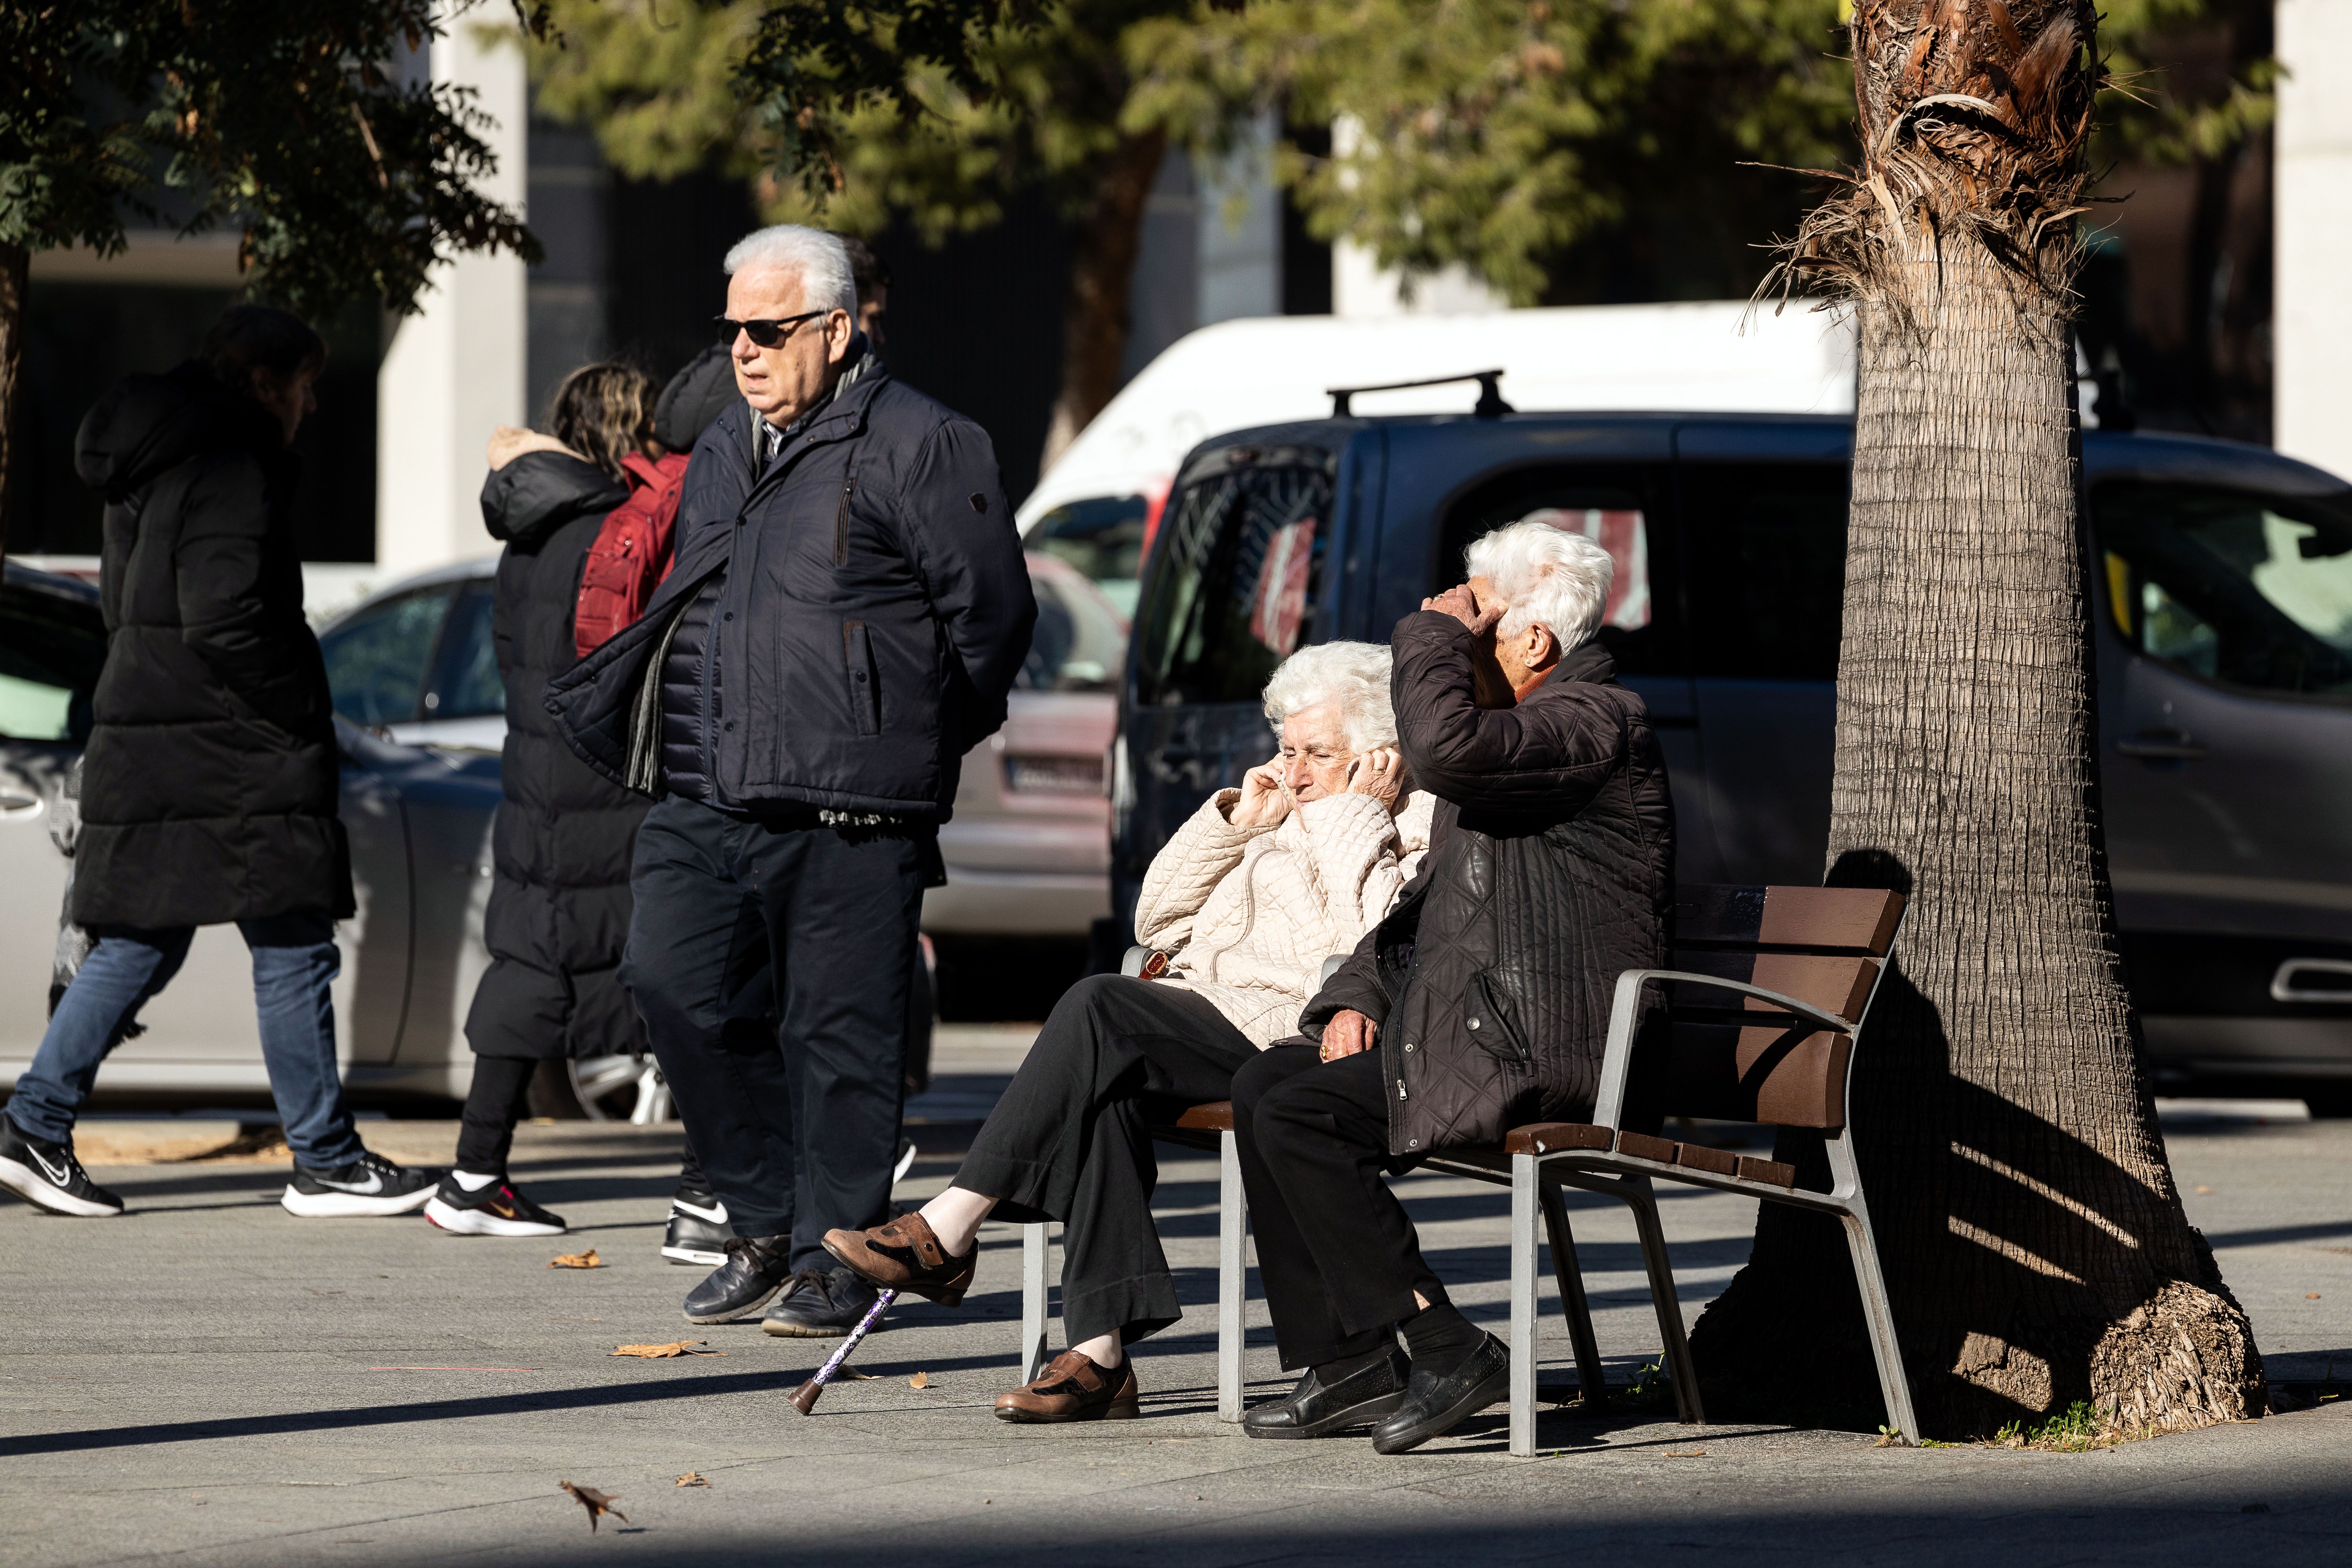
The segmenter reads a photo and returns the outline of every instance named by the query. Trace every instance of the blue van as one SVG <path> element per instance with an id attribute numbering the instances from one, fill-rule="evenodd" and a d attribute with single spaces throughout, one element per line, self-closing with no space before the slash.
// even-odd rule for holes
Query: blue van
<path id="1" fill-rule="evenodd" d="M 1145 567 L 1113 760 L 1115 907 L 1129 914 L 1149 858 L 1202 799 L 1274 752 L 1256 695 L 1276 663 L 1299 646 L 1333 638 L 1379 640 L 1428 594 L 1461 579 L 1464 545 L 1493 527 L 1535 515 L 1590 533 L 1617 556 L 1618 581 L 1600 635 L 1653 715 L 1671 764 L 1683 881 L 1818 883 L 1825 863 L 1852 421 L 1787 416 L 1512 414 L 1483 416 L 1339 417 L 1229 433 L 1193 448 L 1171 489 Z M 2123 946 L 2161 1088 L 2303 1095 L 2315 1114 L 2352 1114 L 2352 488 L 2324 471 L 2251 446 L 2175 436 L 2087 431 L 2083 445 L 2105 816 Z"/>

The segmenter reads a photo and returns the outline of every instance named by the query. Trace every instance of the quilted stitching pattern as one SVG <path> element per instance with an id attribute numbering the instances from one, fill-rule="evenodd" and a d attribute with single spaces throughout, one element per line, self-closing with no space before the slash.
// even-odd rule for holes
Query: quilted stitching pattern
<path id="1" fill-rule="evenodd" d="M 1435 800 L 1425 793 L 1407 794 L 1394 816 L 1369 795 L 1330 796 L 1295 807 L 1276 827 L 1235 827 L 1224 816 L 1240 792 L 1227 789 L 1202 805 L 1154 858 L 1141 889 L 1136 919 L 1137 940 L 1173 954 L 1171 980 L 1200 994 L 1260 1048 L 1296 1033 L 1299 1011 L 1319 983 L 1321 965 L 1329 955 L 1349 950 L 1386 916 L 1427 850 Z"/>

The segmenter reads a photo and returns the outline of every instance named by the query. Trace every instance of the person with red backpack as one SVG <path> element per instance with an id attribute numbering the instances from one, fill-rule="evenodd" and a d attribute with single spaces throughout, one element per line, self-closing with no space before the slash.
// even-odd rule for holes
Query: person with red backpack
<path id="1" fill-rule="evenodd" d="M 596 363 L 574 370 L 553 395 L 548 434 L 501 427 L 492 437 L 481 504 L 488 531 L 505 544 L 497 574 L 493 637 L 509 710 L 485 936 L 493 958 L 473 997 L 465 1029 L 477 1058 L 454 1166 L 424 1207 L 432 1224 L 457 1234 L 525 1237 L 562 1234 L 565 1222 L 520 1194 L 507 1177 L 506 1160 L 540 1063 L 643 1050 L 643 1026 L 614 974 L 631 915 L 630 861 L 646 803 L 587 769 L 561 740 L 541 701 L 548 682 L 635 614 L 667 566 L 684 454 L 669 455 L 654 435 L 655 385 L 642 371 L 622 363 Z M 602 617 L 583 630 L 583 603 Z"/>

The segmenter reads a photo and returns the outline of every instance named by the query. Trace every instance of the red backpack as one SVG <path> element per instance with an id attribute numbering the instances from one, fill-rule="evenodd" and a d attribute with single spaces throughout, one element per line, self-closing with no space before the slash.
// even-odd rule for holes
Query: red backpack
<path id="1" fill-rule="evenodd" d="M 656 460 L 632 454 L 623 459 L 632 489 L 628 499 L 606 516 L 586 555 L 575 612 L 574 635 L 576 656 L 583 658 L 639 616 L 672 564 L 672 539 L 689 454 L 671 453 Z"/>

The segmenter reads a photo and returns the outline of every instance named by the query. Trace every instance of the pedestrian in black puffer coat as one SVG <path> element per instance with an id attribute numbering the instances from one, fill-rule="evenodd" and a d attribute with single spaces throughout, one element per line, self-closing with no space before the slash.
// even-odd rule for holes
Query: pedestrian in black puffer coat
<path id="1" fill-rule="evenodd" d="M 494 876 L 484 927 L 492 962 L 478 985 L 465 1029 L 477 1058 L 455 1166 L 425 1210 L 436 1226 L 465 1234 L 529 1236 L 562 1234 L 564 1222 L 519 1194 L 506 1178 L 507 1157 L 539 1061 L 631 1054 L 645 1048 L 634 1005 L 614 978 L 631 917 L 630 868 L 636 832 L 649 803 L 609 783 L 577 758 L 557 734 L 541 699 L 551 679 L 575 665 L 574 617 L 584 561 L 606 515 L 627 500 L 631 480 L 624 457 L 659 454 L 650 434 L 656 387 L 642 372 L 623 363 L 592 363 L 572 372 L 554 394 L 548 434 L 501 428 L 493 438 L 480 506 L 488 533 L 505 543 L 495 581 L 494 640 L 507 701 L 501 803 L 493 826 Z"/>
<path id="2" fill-rule="evenodd" d="M 251 952 L 260 1047 L 296 1170 L 281 1203 L 298 1216 L 387 1215 L 416 1209 L 430 1197 L 431 1173 L 403 1170 L 363 1149 L 341 1091 L 331 985 L 341 966 L 332 923 L 355 909 L 346 839 L 338 816 L 340 771 L 326 669 L 305 616 L 292 503 L 298 464 L 289 448 L 310 409 L 327 347 L 302 321 L 283 311 L 248 304 L 226 311 L 197 358 L 163 375 L 133 375 L 105 393 L 81 424 L 75 454 L 80 477 L 105 496 L 101 604 L 109 641 L 84 761 L 70 918 L 97 940 L 60 997 L 34 1062 L 17 1080 L 0 1130 L 0 1184 L 51 1211 L 90 1217 L 121 1213 L 121 1200 L 91 1183 L 72 1154 L 72 1127 L 105 1058 L 184 960 L 197 926 L 236 921 Z"/>

